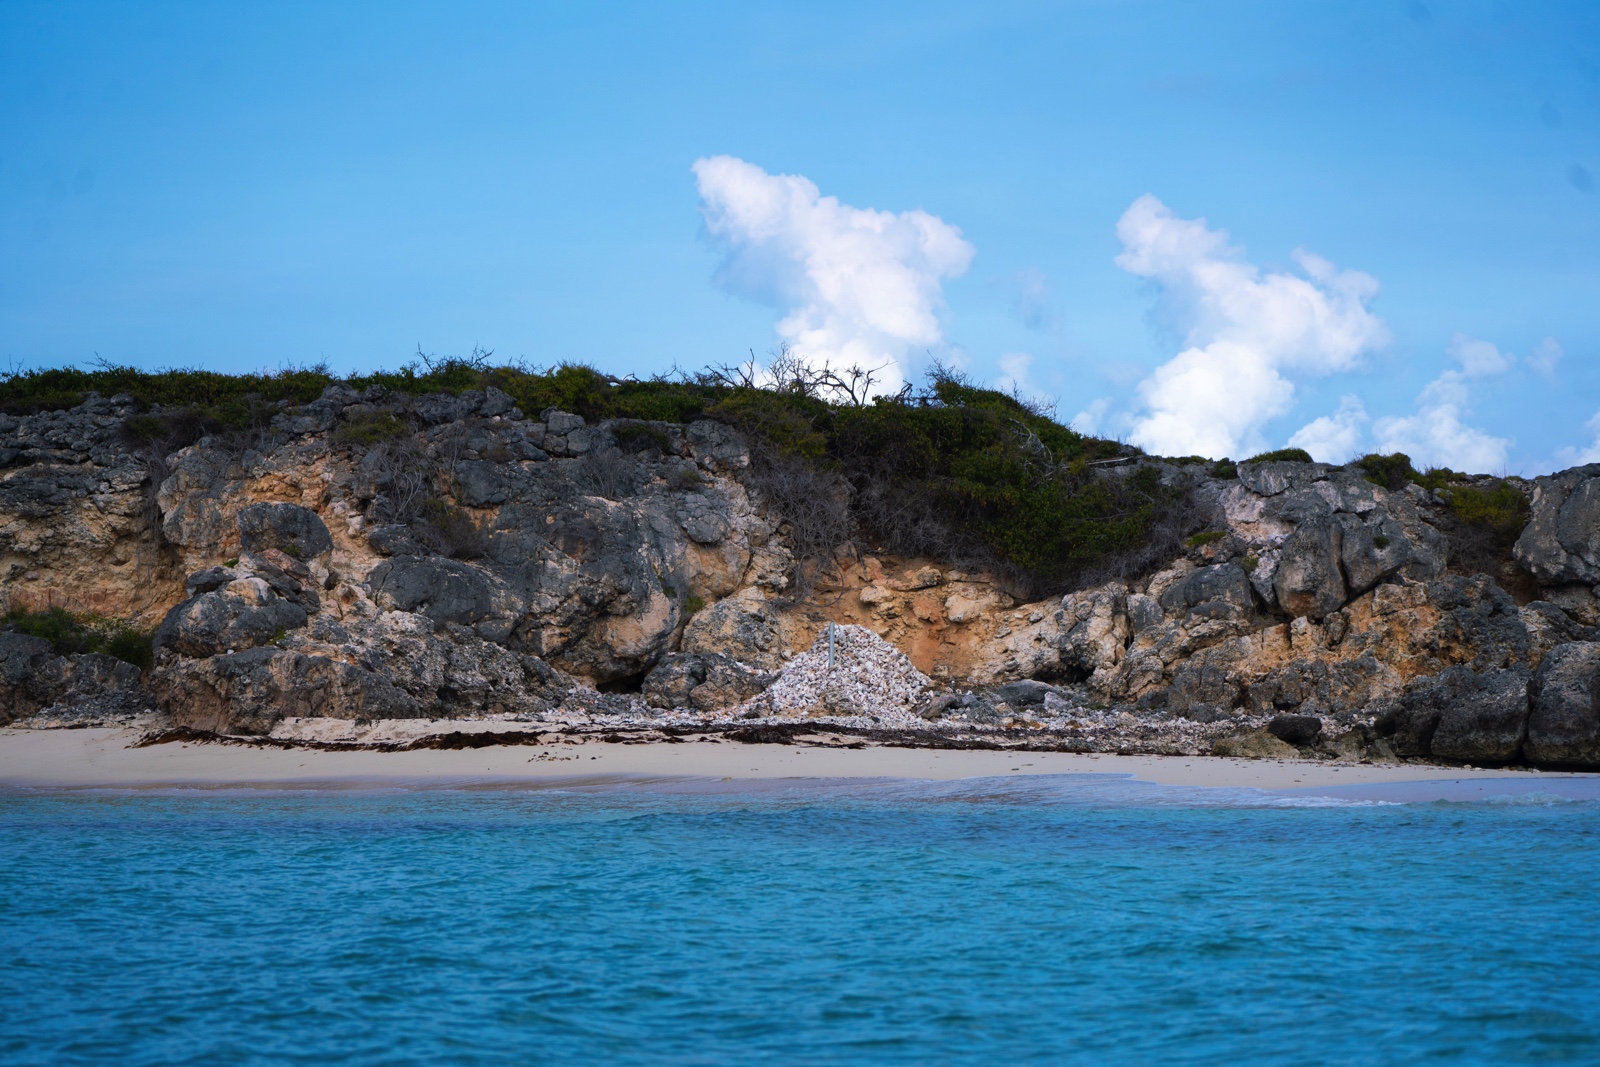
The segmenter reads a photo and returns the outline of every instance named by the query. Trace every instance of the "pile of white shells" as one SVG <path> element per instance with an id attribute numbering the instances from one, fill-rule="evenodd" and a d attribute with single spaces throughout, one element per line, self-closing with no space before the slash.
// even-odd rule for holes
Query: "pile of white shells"
<path id="1" fill-rule="evenodd" d="M 744 707 L 768 715 L 858 716 L 906 716 L 933 683 L 901 651 L 869 630 L 857 625 L 836 625 L 821 632 L 809 650 L 785 664 L 776 681 L 765 692 Z"/>

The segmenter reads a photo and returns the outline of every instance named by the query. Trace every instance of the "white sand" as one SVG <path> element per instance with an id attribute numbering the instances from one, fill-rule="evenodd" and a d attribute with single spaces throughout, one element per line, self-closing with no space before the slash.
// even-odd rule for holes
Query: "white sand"
<path id="1" fill-rule="evenodd" d="M 1405 782 L 1437 782 L 1516 777 L 1527 781 L 1569 776 L 1520 770 L 1338 764 L 1306 761 L 1259 761 L 1210 757 L 1176 757 L 934 750 L 873 747 L 859 749 L 747 744 L 722 740 L 687 740 L 682 743 L 619 744 L 593 739 L 581 743 L 399 752 L 288 750 L 216 744 L 166 744 L 130 749 L 141 733 L 125 729 L 31 730 L 0 728 L 0 788 L 36 787 L 285 786 L 575 784 L 580 780 L 644 780 L 668 778 L 755 779 L 826 777 L 936 779 L 1037 774 L 1090 773 L 1125 774 L 1158 784 L 1293 789 Z"/>

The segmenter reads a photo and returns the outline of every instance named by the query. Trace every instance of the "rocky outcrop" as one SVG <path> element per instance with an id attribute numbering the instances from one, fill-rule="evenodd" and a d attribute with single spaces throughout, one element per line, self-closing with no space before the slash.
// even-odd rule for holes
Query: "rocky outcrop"
<path id="1" fill-rule="evenodd" d="M 30 718 L 76 723 L 132 718 L 148 712 L 156 703 L 153 697 L 144 687 L 140 668 L 100 653 L 57 655 L 48 640 L 16 633 L 0 632 L 0 726 Z"/>
<path id="2" fill-rule="evenodd" d="M 1593 585 L 1600 582 L 1600 464 L 1592 464 L 1532 480 L 1530 520 L 1514 547 L 1515 558 L 1544 585 L 1555 586 L 1571 584 Z"/>
<path id="3" fill-rule="evenodd" d="M 1563 765 L 1600 766 L 1600 644 L 1592 642 L 1574 642 L 1555 648 L 1542 662 L 1534 678 L 1532 712 L 1527 725 L 1527 756 L 1533 762 Z"/>
<path id="4" fill-rule="evenodd" d="M 1533 514 L 1514 551 L 1530 577 L 1520 585 L 1453 565 L 1445 499 L 1416 485 L 1391 491 L 1356 469 L 1294 462 L 1243 463 L 1226 479 L 1204 466 L 1148 461 L 1214 522 L 1163 566 L 1027 604 L 992 577 L 942 560 L 888 560 L 847 545 L 817 567 L 810 601 L 790 600 L 794 562 L 783 521 L 749 488 L 750 448 L 722 423 L 593 422 L 553 408 L 531 415 L 495 389 L 419 397 L 333 385 L 314 403 L 274 411 L 270 427 L 246 438 L 204 437 L 176 451 L 130 443 L 131 400 L 93 398 L 73 411 L 0 419 L 0 571 L 11 606 L 66 604 L 154 628 L 155 665 L 148 675 L 103 656 L 65 656 L 22 634 L 0 634 L 0 717 L 21 718 L 101 700 L 106 708 L 157 707 L 177 725 L 262 733 L 291 718 L 783 716 L 1057 731 L 1062 744 L 1140 744 L 1149 750 L 1415 758 L 1480 763 L 1600 764 L 1600 721 L 1594 713 L 1600 606 L 1600 464 L 1529 482 Z M 828 623 L 856 659 L 843 674 L 816 665 Z"/>

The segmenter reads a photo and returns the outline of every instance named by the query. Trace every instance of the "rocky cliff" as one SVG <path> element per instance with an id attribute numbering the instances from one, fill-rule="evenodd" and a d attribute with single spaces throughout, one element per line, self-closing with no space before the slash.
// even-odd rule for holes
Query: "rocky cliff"
<path id="1" fill-rule="evenodd" d="M 91 397 L 75 408 L 0 419 L 0 575 L 13 629 L 0 633 L 0 720 L 44 724 L 144 715 L 196 730 L 291 737 L 325 723 L 432 718 L 603 724 L 607 729 L 803 723 L 951 743 L 1025 743 L 1073 748 L 1600 766 L 1600 465 L 1511 485 L 1528 499 L 1529 518 L 1512 551 L 1484 555 L 1445 489 L 1375 477 L 1370 469 L 1278 460 L 1224 467 L 1131 456 L 1100 464 L 1095 478 L 1157 480 L 1209 524 L 1166 562 L 1045 600 L 1019 601 L 1016 585 L 942 559 L 890 557 L 859 536 L 820 560 L 799 553 L 782 510 L 756 486 L 748 441 L 723 422 L 589 421 L 556 408 L 528 414 L 495 388 L 419 396 L 333 384 L 314 403 L 280 407 L 253 435 L 208 435 L 172 452 L 129 434 L 132 399 Z M 28 634 L 15 620 L 53 606 L 154 630 L 147 668 Z"/>

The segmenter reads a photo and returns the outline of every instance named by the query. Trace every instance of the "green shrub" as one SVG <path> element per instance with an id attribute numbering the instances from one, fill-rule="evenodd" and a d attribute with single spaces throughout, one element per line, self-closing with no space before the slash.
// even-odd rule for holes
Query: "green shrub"
<path id="1" fill-rule="evenodd" d="M 1308 463 L 1313 462 L 1311 455 L 1303 449 L 1297 448 L 1285 448 L 1259 454 L 1242 462 L 1251 463 L 1280 462 L 1299 462 Z"/>
<path id="2" fill-rule="evenodd" d="M 1412 466 L 1410 457 L 1404 453 L 1397 452 L 1389 455 L 1369 454 L 1356 461 L 1364 473 L 1366 480 L 1392 491 L 1398 491 L 1411 481 L 1417 480 L 1418 474 Z"/>
<path id="3" fill-rule="evenodd" d="M 628 419 L 619 421 L 613 425 L 612 430 L 620 450 L 625 453 L 632 454 L 650 450 L 657 452 L 664 452 L 670 444 L 670 435 L 664 427 L 648 422 Z"/>
<path id="4" fill-rule="evenodd" d="M 1184 543 L 1188 548 L 1193 549 L 1222 539 L 1229 535 L 1226 531 L 1204 531 L 1193 535 L 1187 538 Z"/>
<path id="5" fill-rule="evenodd" d="M 691 617 L 705 607 L 705 602 L 703 598 L 697 595 L 691 594 L 685 600 L 683 604 L 684 617 Z"/>
<path id="6" fill-rule="evenodd" d="M 1128 454 L 1117 442 L 1082 436 L 1021 400 L 937 367 L 924 388 L 861 402 L 830 403 L 800 380 L 782 389 L 764 389 L 727 370 L 644 380 L 620 379 L 578 363 L 541 370 L 491 364 L 491 353 L 475 351 L 466 357 L 439 360 L 423 355 L 402 368 L 345 379 L 357 391 L 374 385 L 409 395 L 498 387 L 533 418 L 548 407 L 571 411 L 591 421 L 618 420 L 618 439 L 626 450 L 663 444 L 661 429 L 648 424 L 711 418 L 743 430 L 753 447 L 749 483 L 775 503 L 800 540 L 820 546 L 851 526 L 887 551 L 933 554 L 996 570 L 1020 592 L 1040 596 L 1097 573 L 1125 573 L 1176 549 L 1198 521 L 1185 507 L 1186 493 L 1162 485 L 1154 467 L 1100 474 L 1090 464 Z M 125 421 L 124 435 L 167 452 L 201 436 L 265 426 L 280 405 L 308 403 L 336 380 L 324 366 L 237 377 L 190 369 L 150 372 L 106 367 L 0 375 L 0 409 L 19 412 L 74 405 L 89 391 L 131 394 L 144 410 Z M 463 513 L 439 508 L 419 518 L 420 532 L 454 554 L 480 554 L 488 539 Z M 406 435 L 404 421 L 385 414 L 352 420 L 334 431 L 335 443 L 376 448 Z M 819 562 L 837 541 L 805 551 Z"/>
<path id="7" fill-rule="evenodd" d="M 326 366 L 287 368 L 273 373 L 229 374 L 196 369 L 140 370 L 132 367 L 104 364 L 91 371 L 71 367 L 20 371 L 0 374 L 0 411 L 16 415 L 76 406 L 92 391 L 108 397 L 126 393 L 142 407 L 159 405 L 207 412 L 224 424 L 249 411 L 251 399 L 269 404 L 279 401 L 305 403 L 317 398 L 335 379 Z"/>
<path id="8" fill-rule="evenodd" d="M 1216 478 L 1229 479 L 1237 477 L 1237 465 L 1230 459 L 1224 458 L 1215 462 L 1210 469 L 1211 476 Z"/>
<path id="9" fill-rule="evenodd" d="M 90 614 L 79 614 L 58 607 L 32 613 L 15 608 L 3 615 L 3 628 L 49 641 L 57 655 L 102 653 L 148 670 L 153 661 L 152 632 L 141 631 L 122 622 Z"/>
<path id="10" fill-rule="evenodd" d="M 1519 489 L 1504 481 L 1497 481 L 1488 489 L 1464 485 L 1448 489 L 1448 504 L 1453 515 L 1464 524 L 1478 528 L 1489 534 L 1498 546 L 1508 549 L 1517 539 L 1529 520 L 1530 506 L 1527 498 Z"/>
<path id="11" fill-rule="evenodd" d="M 385 411 L 360 415 L 341 424 L 332 434 L 332 440 L 335 444 L 358 447 L 368 447 L 404 436 L 410 432 L 410 427 L 393 413 Z"/>

